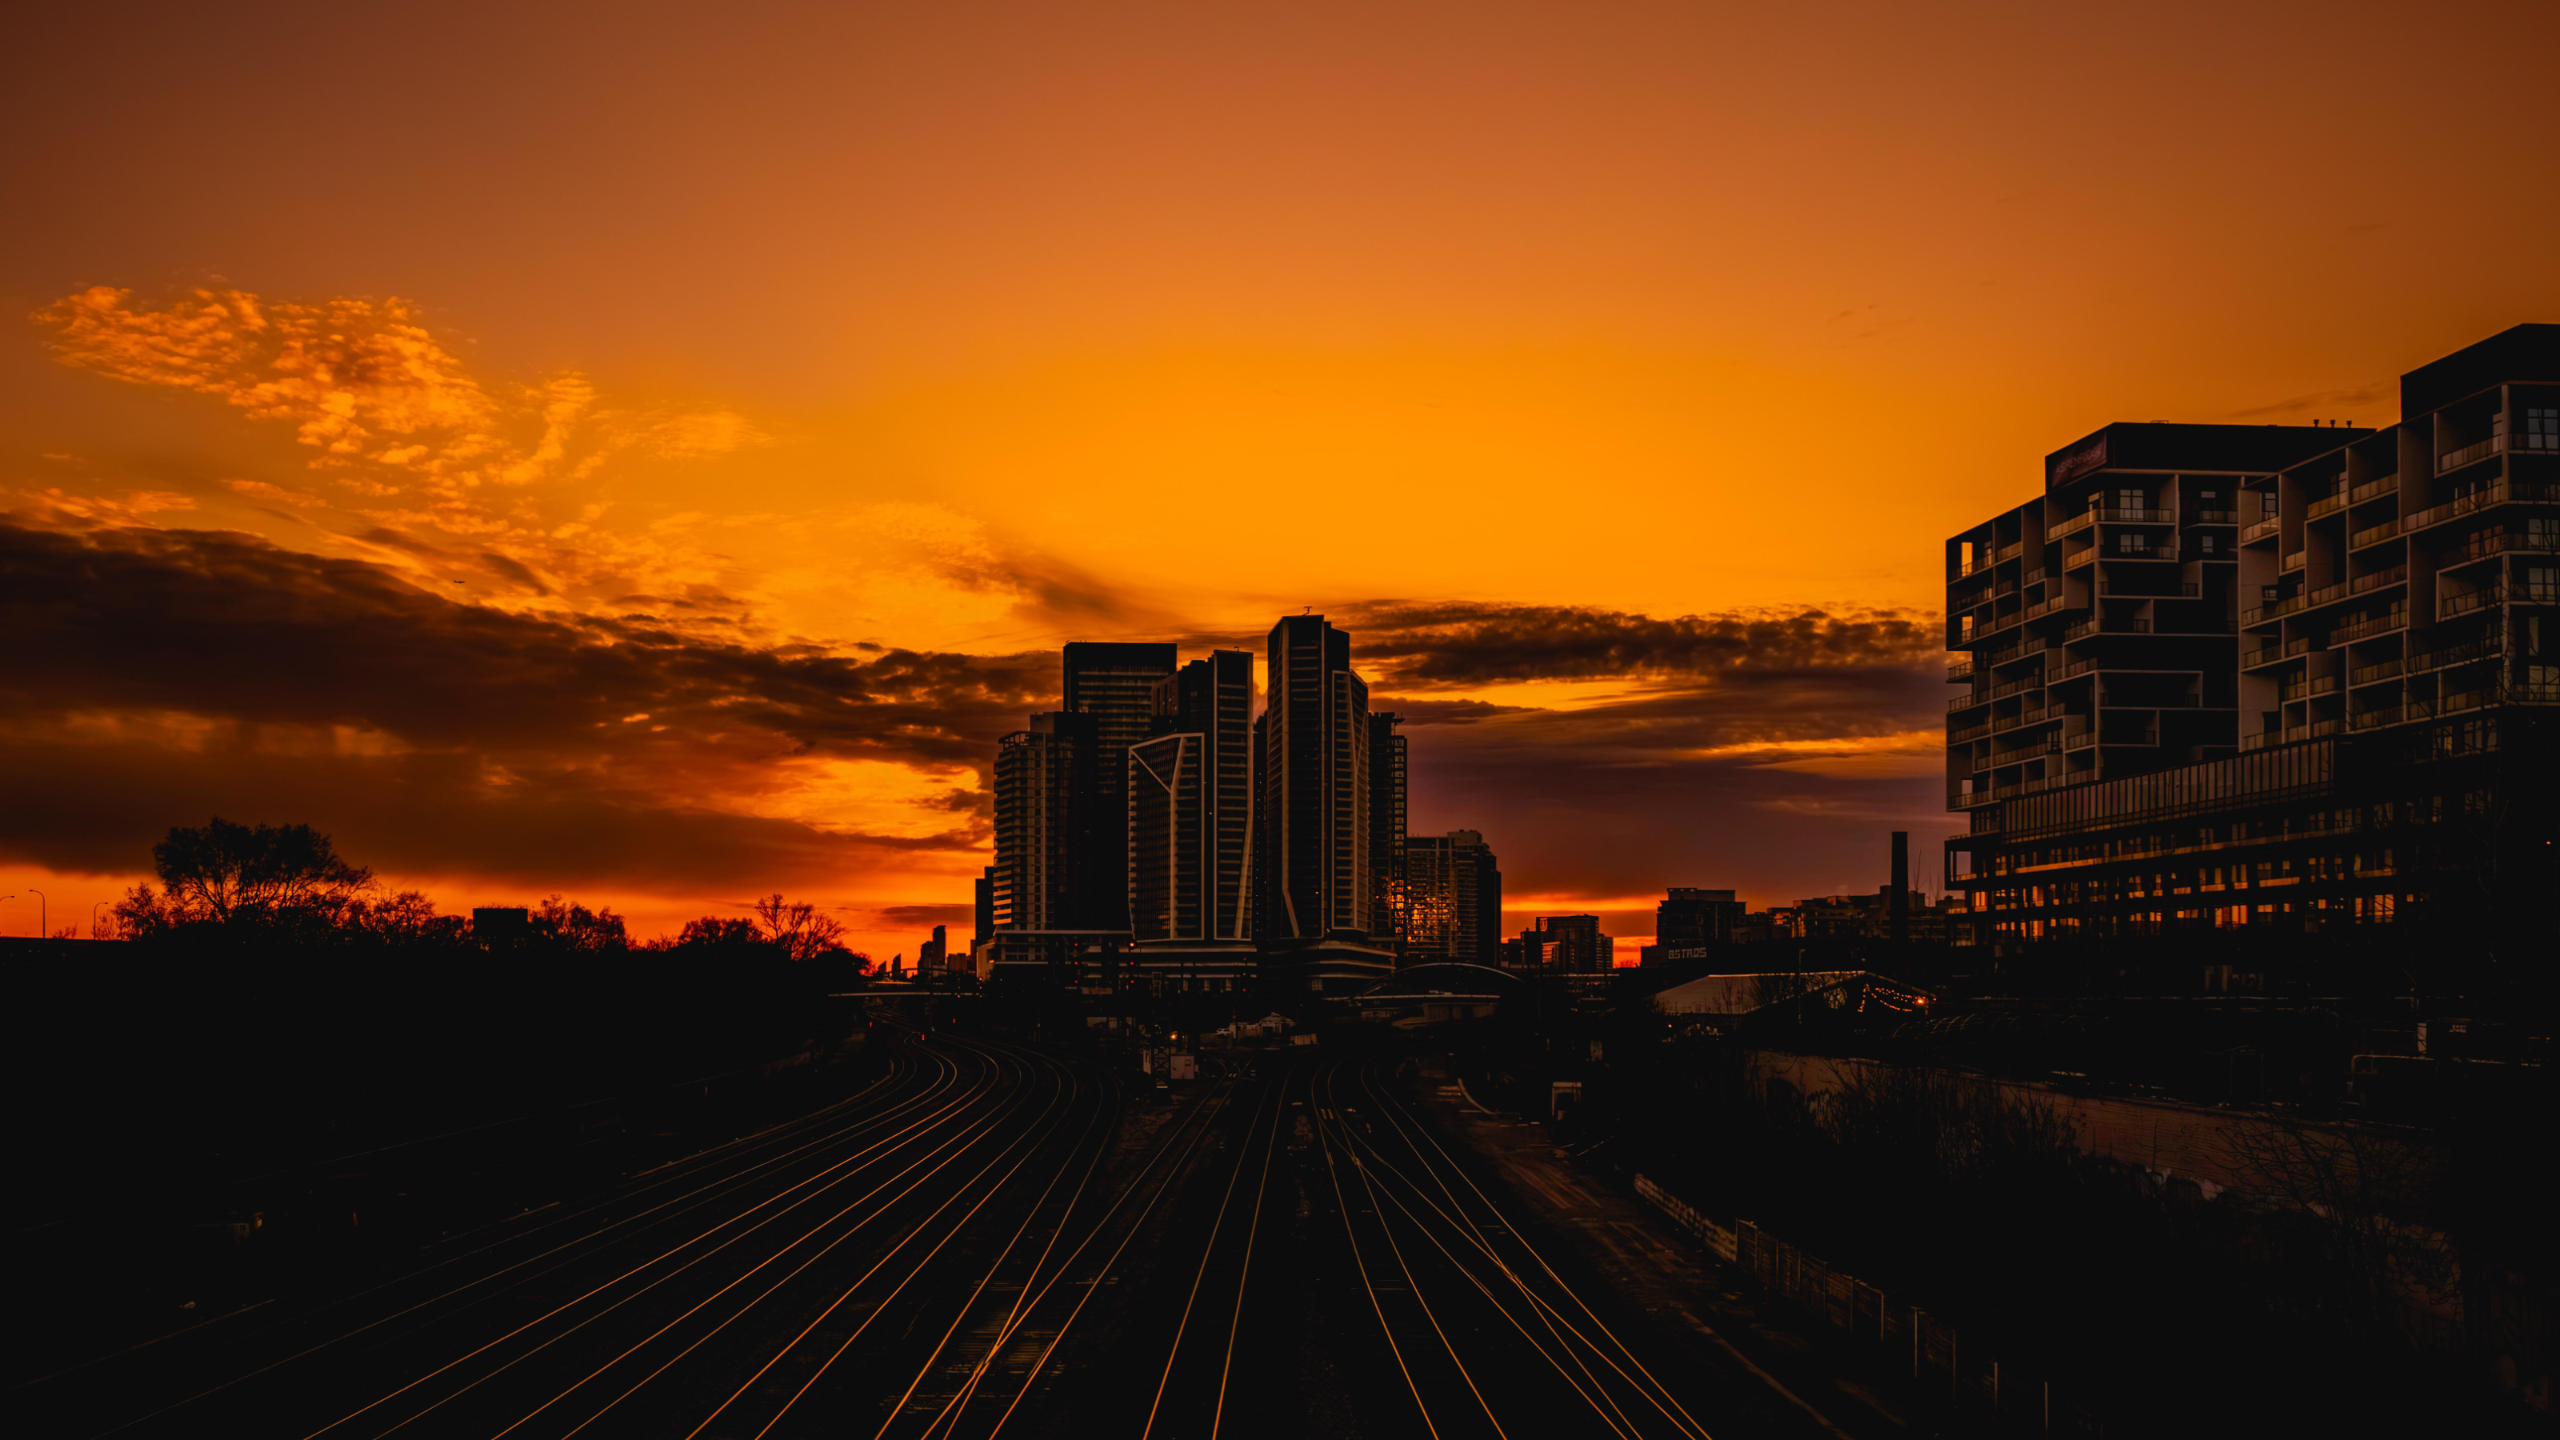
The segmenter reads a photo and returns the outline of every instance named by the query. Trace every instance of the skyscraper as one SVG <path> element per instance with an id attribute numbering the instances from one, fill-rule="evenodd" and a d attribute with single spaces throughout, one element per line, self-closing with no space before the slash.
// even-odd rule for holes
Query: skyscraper
<path id="1" fill-rule="evenodd" d="M 1062 696 L 1064 711 L 1091 718 L 1095 745 L 1090 800 L 1093 852 L 1090 861 L 1091 904 L 1086 917 L 1097 928 L 1127 928 L 1126 822 L 1128 748 L 1148 738 L 1152 729 L 1154 685 L 1174 672 L 1177 648 L 1169 643 L 1075 642 L 1064 646 Z"/>
<path id="2" fill-rule="evenodd" d="M 1461 830 L 1438 836 L 1413 836 L 1404 841 L 1401 873 L 1405 905 L 1405 958 L 1410 962 L 1442 960 L 1498 964 L 1500 939 L 1500 876 L 1492 850 L 1477 831 Z"/>
<path id="3" fill-rule="evenodd" d="M 1054 713 L 1031 716 L 1028 729 L 1006 736 L 999 745 L 995 769 L 996 830 L 993 875 L 993 920 L 998 931 L 1100 929 L 1091 921 L 1094 853 L 1092 803 L 1096 749 L 1094 720 L 1090 715 Z"/>
<path id="4" fill-rule="evenodd" d="M 1369 847 L 1373 938 L 1392 943 L 1402 943 L 1406 929 L 1404 884 L 1402 870 L 1408 815 L 1407 752 L 1405 738 L 1396 732 L 1402 718 L 1387 711 L 1369 717 L 1370 821 Z"/>
<path id="5" fill-rule="evenodd" d="M 1351 670 L 1349 635 L 1313 614 L 1283 618 L 1269 635 L 1261 807 L 1269 890 L 1264 909 L 1268 940 L 1281 942 L 1368 937 L 1373 925 L 1369 752 L 1371 739 L 1366 684 Z"/>
<path id="6" fill-rule="evenodd" d="M 1157 682 L 1152 690 L 1155 735 L 1130 749 L 1127 783 L 1128 899 L 1133 939 L 1139 943 L 1248 942 L 1253 939 L 1250 889 L 1252 826 L 1252 658 L 1247 651 L 1218 651 Z"/>

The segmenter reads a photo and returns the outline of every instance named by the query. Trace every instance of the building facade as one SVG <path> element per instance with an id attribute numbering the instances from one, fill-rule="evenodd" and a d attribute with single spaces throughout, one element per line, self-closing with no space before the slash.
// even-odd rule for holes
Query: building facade
<path id="1" fill-rule="evenodd" d="M 1641 962 L 1647 965 L 1685 963 L 1709 959 L 1718 949 L 1735 944 L 1735 929 L 1742 923 L 1746 908 L 1731 889 L 1712 890 L 1695 887 L 1670 887 L 1657 909 L 1654 944 L 1641 948 Z"/>
<path id="2" fill-rule="evenodd" d="M 2254 445 L 2218 441 L 2172 455 L 2118 425 L 2048 460 L 2047 496 L 1948 542 L 1954 676 L 1968 687 L 1949 707 L 1949 799 L 1971 830 L 1948 844 L 1949 881 L 1966 892 L 1976 938 L 2000 944 L 2180 932 L 2301 933 L 2424 917 L 2442 935 L 2548 933 L 2550 906 L 2515 902 L 2551 878 L 2553 716 L 2560 697 L 2560 325 L 2521 326 L 2403 376 L 2400 422 L 2378 430 L 2268 426 Z M 2177 550 L 2175 563 L 2119 555 L 2126 534 Z M 2230 636 L 2198 636 L 2218 605 L 2228 606 Z"/>
<path id="3" fill-rule="evenodd" d="M 1095 887 L 1093 801 L 1097 746 L 1092 716 L 1057 712 L 1031 717 L 1028 727 L 1000 741 L 995 764 L 995 857 L 991 900 L 996 931 L 1096 929 L 1091 923 Z"/>
<path id="4" fill-rule="evenodd" d="M 1128 750 L 1153 734 L 1155 686 L 1175 671 L 1176 647 L 1169 643 L 1076 642 L 1065 645 L 1062 660 L 1062 710 L 1091 718 L 1095 743 L 1089 807 L 1095 848 L 1090 884 L 1094 886 L 1087 912 L 1093 924 L 1105 928 L 1126 928 L 1126 833 Z"/>
<path id="5" fill-rule="evenodd" d="M 1276 943 L 1368 938 L 1374 923 L 1369 754 L 1372 733 L 1366 685 L 1351 668 L 1349 636 L 1318 615 L 1283 618 L 1268 637 L 1260 807 L 1267 892 L 1262 906 L 1265 940 Z"/>
<path id="6" fill-rule="evenodd" d="M 1493 851 L 1478 831 L 1461 830 L 1438 836 L 1412 836 L 1404 841 L 1401 874 L 1405 893 L 1403 958 L 1407 964 L 1449 960 L 1493 965 L 1500 963 L 1500 875 Z"/>
<path id="7" fill-rule="evenodd" d="M 1133 940 L 1140 944 L 1252 941 L 1253 770 L 1250 753 L 1253 700 L 1252 656 L 1243 651 L 1218 651 L 1156 683 L 1151 700 L 1156 734 L 1130 749 L 1127 776 L 1128 900 Z"/>
<path id="8" fill-rule="evenodd" d="M 1506 964 L 1513 968 L 1535 972 L 1572 975 L 1604 974 L 1614 967 L 1614 938 L 1599 931 L 1599 917 L 1592 915 L 1536 917 L 1531 927 L 1506 946 Z"/>
<path id="9" fill-rule="evenodd" d="M 1368 847 L 1371 869 L 1372 937 L 1383 943 L 1401 946 L 1406 940 L 1406 885 L 1403 873 L 1409 802 L 1406 739 L 1398 731 L 1402 717 L 1382 711 L 1369 716 L 1370 829 Z"/>

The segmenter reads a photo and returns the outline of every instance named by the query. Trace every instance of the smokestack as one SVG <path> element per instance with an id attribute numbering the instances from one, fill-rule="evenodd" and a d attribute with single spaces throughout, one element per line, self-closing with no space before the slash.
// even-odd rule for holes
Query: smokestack
<path id="1" fill-rule="evenodd" d="M 1908 831 L 1894 831 L 1891 843 L 1891 889 L 1889 899 L 1890 932 L 1892 943 L 1898 950 L 1905 945 L 1908 936 L 1909 878 Z"/>

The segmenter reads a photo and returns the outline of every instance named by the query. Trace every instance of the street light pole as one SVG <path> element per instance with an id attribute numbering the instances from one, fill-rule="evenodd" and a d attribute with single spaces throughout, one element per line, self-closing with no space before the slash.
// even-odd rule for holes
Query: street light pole
<path id="1" fill-rule="evenodd" d="M 93 917 L 90 939 L 99 939 L 98 908 L 107 902 L 102 900 L 93 903 Z"/>
<path id="2" fill-rule="evenodd" d="M 40 918 L 38 938 L 49 938 L 47 934 L 48 923 L 46 917 L 47 911 L 44 892 L 30 887 L 30 893 L 37 895 L 40 901 Z"/>

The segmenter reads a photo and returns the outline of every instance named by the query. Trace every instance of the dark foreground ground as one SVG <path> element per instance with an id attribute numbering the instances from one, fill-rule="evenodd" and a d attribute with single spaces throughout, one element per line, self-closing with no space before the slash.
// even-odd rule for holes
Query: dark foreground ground
<path id="1" fill-rule="evenodd" d="M 1570 1169 L 1533 1125 L 1484 1113 L 1394 1042 L 1209 1054 L 1200 1080 L 1163 1095 L 1073 1055 L 1002 1036 L 874 1025 L 870 1071 L 806 1113 L 569 1193 L 529 1198 L 525 1212 L 342 1267 L 114 1354 L 65 1357 L 11 1389 L 15 1433 L 52 1435 L 993 1436 L 1788 1436 L 1926 1433 L 1928 1428 L 1828 1372 L 1819 1353 L 1753 1320 L 1747 1301 L 1662 1223 Z"/>

